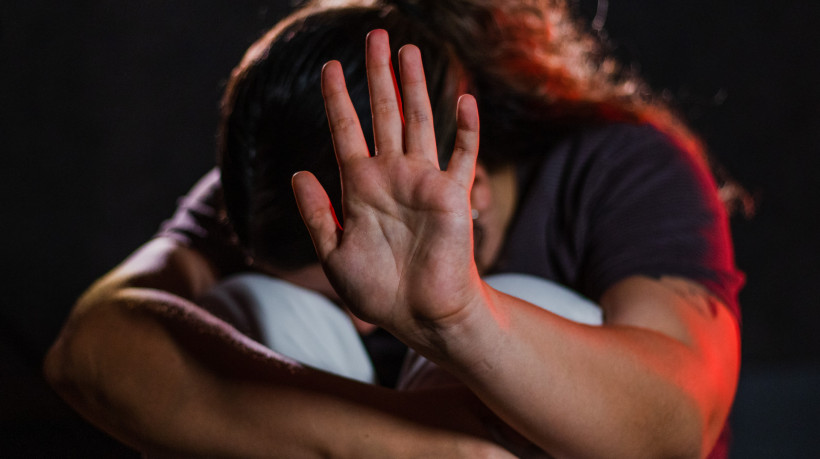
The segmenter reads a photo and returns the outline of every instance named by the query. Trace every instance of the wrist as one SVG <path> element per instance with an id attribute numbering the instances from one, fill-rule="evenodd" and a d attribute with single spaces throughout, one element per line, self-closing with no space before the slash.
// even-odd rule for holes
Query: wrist
<path id="1" fill-rule="evenodd" d="M 504 330 L 509 328 L 509 319 L 506 310 L 500 307 L 500 303 L 497 299 L 497 292 L 479 278 L 470 294 L 464 296 L 462 306 L 454 313 L 436 320 L 419 321 L 417 326 L 422 339 L 416 342 L 406 342 L 410 347 L 455 375 L 461 377 L 484 367 L 488 355 L 503 342 L 505 335 Z"/>

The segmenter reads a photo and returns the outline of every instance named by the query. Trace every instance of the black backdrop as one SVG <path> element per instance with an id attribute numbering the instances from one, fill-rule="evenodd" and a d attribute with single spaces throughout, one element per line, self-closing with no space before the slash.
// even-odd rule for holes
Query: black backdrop
<path id="1" fill-rule="evenodd" d="M 87 457 L 121 457 L 132 453 L 86 424 L 49 391 L 39 372 L 42 358 L 79 293 L 149 237 L 174 208 L 175 201 L 213 162 L 217 102 L 225 78 L 246 47 L 288 9 L 288 2 L 255 0 L 123 1 L 3 0 L 0 4 L 0 142 L 2 154 L 2 223 L 5 301 L 0 309 L 0 456 Z M 820 443 L 815 436 L 820 420 L 820 336 L 820 246 L 818 212 L 820 190 L 813 177 L 820 169 L 820 27 L 820 3 L 802 0 L 771 0 L 659 2 L 644 0 L 576 1 L 576 6 L 591 19 L 598 3 L 608 5 L 606 28 L 620 55 L 640 69 L 653 86 L 675 97 L 684 113 L 708 142 L 716 158 L 759 198 L 756 217 L 732 221 L 738 262 L 749 278 L 742 295 L 744 350 L 741 384 L 734 416 L 736 457 L 810 457 Z"/>

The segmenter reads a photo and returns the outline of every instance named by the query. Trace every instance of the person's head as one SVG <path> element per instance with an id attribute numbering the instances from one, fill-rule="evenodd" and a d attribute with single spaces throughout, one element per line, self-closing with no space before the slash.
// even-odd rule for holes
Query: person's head
<path id="1" fill-rule="evenodd" d="M 300 170 L 311 170 L 324 185 L 336 210 L 340 210 L 341 197 L 338 171 L 320 89 L 321 68 L 329 60 L 339 60 L 343 65 L 350 93 L 372 152 L 372 126 L 365 70 L 365 37 L 372 29 L 383 28 L 389 30 L 394 56 L 401 45 L 413 42 L 423 53 L 440 149 L 452 149 L 455 132 L 455 105 L 458 96 L 459 68 L 448 46 L 443 46 L 429 30 L 410 20 L 395 7 L 378 5 L 339 8 L 309 7 L 284 20 L 250 48 L 242 62 L 233 72 L 223 100 L 223 118 L 221 123 L 219 162 L 229 218 L 242 244 L 253 258 L 283 270 L 298 269 L 316 261 L 313 245 L 299 215 L 290 184 L 291 175 Z"/>
<path id="2" fill-rule="evenodd" d="M 368 141 L 372 147 L 372 126 L 365 72 L 364 47 L 366 33 L 379 27 L 388 30 L 394 52 L 407 42 L 417 45 L 422 53 L 434 117 L 440 160 L 446 165 L 455 134 L 455 104 L 460 93 L 471 92 L 478 101 L 482 130 L 479 162 L 488 172 L 500 171 L 529 157 L 543 155 L 549 142 L 577 126 L 613 121 L 650 122 L 670 134 L 695 154 L 700 154 L 699 143 L 668 109 L 647 96 L 646 88 L 637 79 L 619 74 L 617 66 L 602 53 L 600 45 L 569 13 L 566 0 L 316 0 L 280 23 L 253 45 L 231 76 L 223 101 L 219 159 L 229 217 L 242 244 L 255 259 L 284 271 L 301 268 L 316 262 L 312 243 L 299 215 L 290 185 L 292 173 L 310 169 L 324 185 L 336 210 L 341 209 L 339 178 L 320 90 L 321 67 L 329 60 L 339 60 L 345 70 L 348 88 Z"/>

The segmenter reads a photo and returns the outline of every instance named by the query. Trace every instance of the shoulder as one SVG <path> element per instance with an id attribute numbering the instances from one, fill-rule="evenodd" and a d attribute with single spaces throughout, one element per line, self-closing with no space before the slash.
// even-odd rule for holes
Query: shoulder
<path id="1" fill-rule="evenodd" d="M 561 184 L 556 194 L 560 210 L 559 215 L 575 236 L 583 275 L 580 282 L 596 297 L 617 281 L 633 275 L 642 275 L 655 278 L 666 275 L 688 278 L 708 287 L 735 311 L 736 294 L 742 279 L 734 265 L 733 253 L 726 212 L 718 196 L 716 184 L 703 158 L 691 154 L 666 135 L 650 125 L 611 124 L 586 128 L 568 137 L 560 153 L 563 157 L 551 166 L 561 172 L 553 174 Z"/>
<path id="2" fill-rule="evenodd" d="M 607 150 L 618 149 L 627 149 L 651 145 L 673 145 L 672 140 L 652 125 L 643 123 L 603 123 L 584 127 L 575 131 L 571 137 L 576 141 L 583 142 L 584 145 L 597 149 Z"/>
<path id="3" fill-rule="evenodd" d="M 690 173 L 707 176 L 709 175 L 704 158 L 696 154 L 687 151 L 670 137 L 649 124 L 612 123 L 582 129 L 576 132 L 567 139 L 568 145 L 571 150 L 571 161 L 578 164 L 595 165 L 643 170 L 650 168 L 680 168 Z"/>
<path id="4" fill-rule="evenodd" d="M 716 184 L 703 158 L 689 152 L 675 143 L 672 139 L 651 125 L 643 124 L 610 123 L 581 128 L 565 134 L 534 162 L 519 168 L 522 195 L 533 194 L 541 196 L 540 202 L 553 202 L 555 210 L 562 210 L 563 218 L 593 217 L 619 210 L 635 212 L 647 206 L 669 206 L 673 208 L 687 207 L 718 218 L 723 211 L 718 197 Z"/>
<path id="5" fill-rule="evenodd" d="M 651 125 L 641 124 L 613 123 L 580 129 L 566 138 L 563 145 L 556 148 L 559 152 L 552 165 L 546 165 L 551 168 L 559 168 L 565 196 L 573 195 L 582 200 L 573 203 L 574 209 L 604 212 L 633 204 L 681 206 L 697 208 L 716 217 L 723 211 L 718 199 L 716 184 L 704 158 L 685 150 L 672 139 Z"/>
<path id="6" fill-rule="evenodd" d="M 583 186 L 587 191 L 609 177 L 622 181 L 642 179 L 649 175 L 657 178 L 659 172 L 686 177 L 702 186 L 714 189 L 715 185 L 704 158 L 689 152 L 676 143 L 673 139 L 649 124 L 617 123 L 606 123 L 577 128 L 545 140 L 538 155 L 520 167 L 519 174 L 524 182 L 546 180 L 553 182 L 560 180 L 562 187 Z M 600 183 L 603 187 L 610 183 Z"/>

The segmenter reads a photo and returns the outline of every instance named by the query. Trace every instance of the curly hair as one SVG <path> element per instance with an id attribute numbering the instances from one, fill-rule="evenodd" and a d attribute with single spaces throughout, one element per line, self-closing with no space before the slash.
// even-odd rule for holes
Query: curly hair
<path id="1" fill-rule="evenodd" d="M 568 132 L 594 124 L 623 122 L 651 124 L 708 167 L 703 144 L 665 102 L 656 96 L 639 77 L 622 68 L 606 51 L 605 45 L 572 14 L 565 0 L 312 0 L 274 27 L 252 46 L 232 74 L 223 99 L 219 154 L 227 210 L 238 237 L 251 255 L 286 269 L 301 267 L 315 260 L 311 243 L 294 203 L 289 178 L 297 170 L 310 169 L 325 184 L 335 208 L 339 209 L 338 177 L 319 89 L 320 68 L 330 59 L 343 61 L 349 90 L 368 141 L 372 145 L 371 121 L 364 68 L 364 35 L 375 27 L 389 30 L 394 56 L 399 44 L 414 43 L 421 49 L 428 81 L 441 163 L 446 165 L 455 135 L 455 106 L 458 95 L 470 91 L 478 101 L 482 130 L 480 161 L 490 170 L 543 156 L 546 144 L 564 138 Z"/>
<path id="2" fill-rule="evenodd" d="M 300 170 L 311 170 L 324 185 L 335 209 L 341 209 L 340 182 L 320 89 L 321 68 L 329 59 L 343 62 L 348 89 L 369 146 L 373 152 L 372 125 L 365 68 L 365 35 L 375 28 L 389 29 L 395 57 L 398 43 L 416 43 L 425 56 L 425 68 L 434 116 L 435 129 L 441 157 L 448 144 L 451 151 L 455 135 L 455 106 L 458 95 L 458 67 L 451 52 L 442 52 L 439 39 L 426 29 L 415 26 L 394 8 L 374 8 L 351 6 L 336 8 L 307 6 L 278 24 L 255 43 L 232 73 L 222 100 L 222 111 L 218 139 L 218 157 L 226 207 L 231 224 L 241 244 L 250 257 L 281 269 L 296 269 L 316 261 L 312 243 L 299 214 L 290 184 L 291 175 Z"/>
<path id="3" fill-rule="evenodd" d="M 682 148 L 696 157 L 705 160 L 704 146 L 698 137 L 663 99 L 656 95 L 640 77 L 622 66 L 607 51 L 607 46 L 573 13 L 566 0 L 315 0 L 308 3 L 310 8 L 328 8 L 355 5 L 376 8 L 398 8 L 409 19 L 430 30 L 455 52 L 468 77 L 467 90 L 478 98 L 483 130 L 492 134 L 482 138 L 482 161 L 489 166 L 519 159 L 517 155 L 509 156 L 510 150 L 526 156 L 532 152 L 519 137 L 529 128 L 541 133 L 546 125 L 558 131 L 589 124 L 618 121 L 650 124 L 666 134 Z M 492 151 L 505 151 L 496 159 Z"/>

